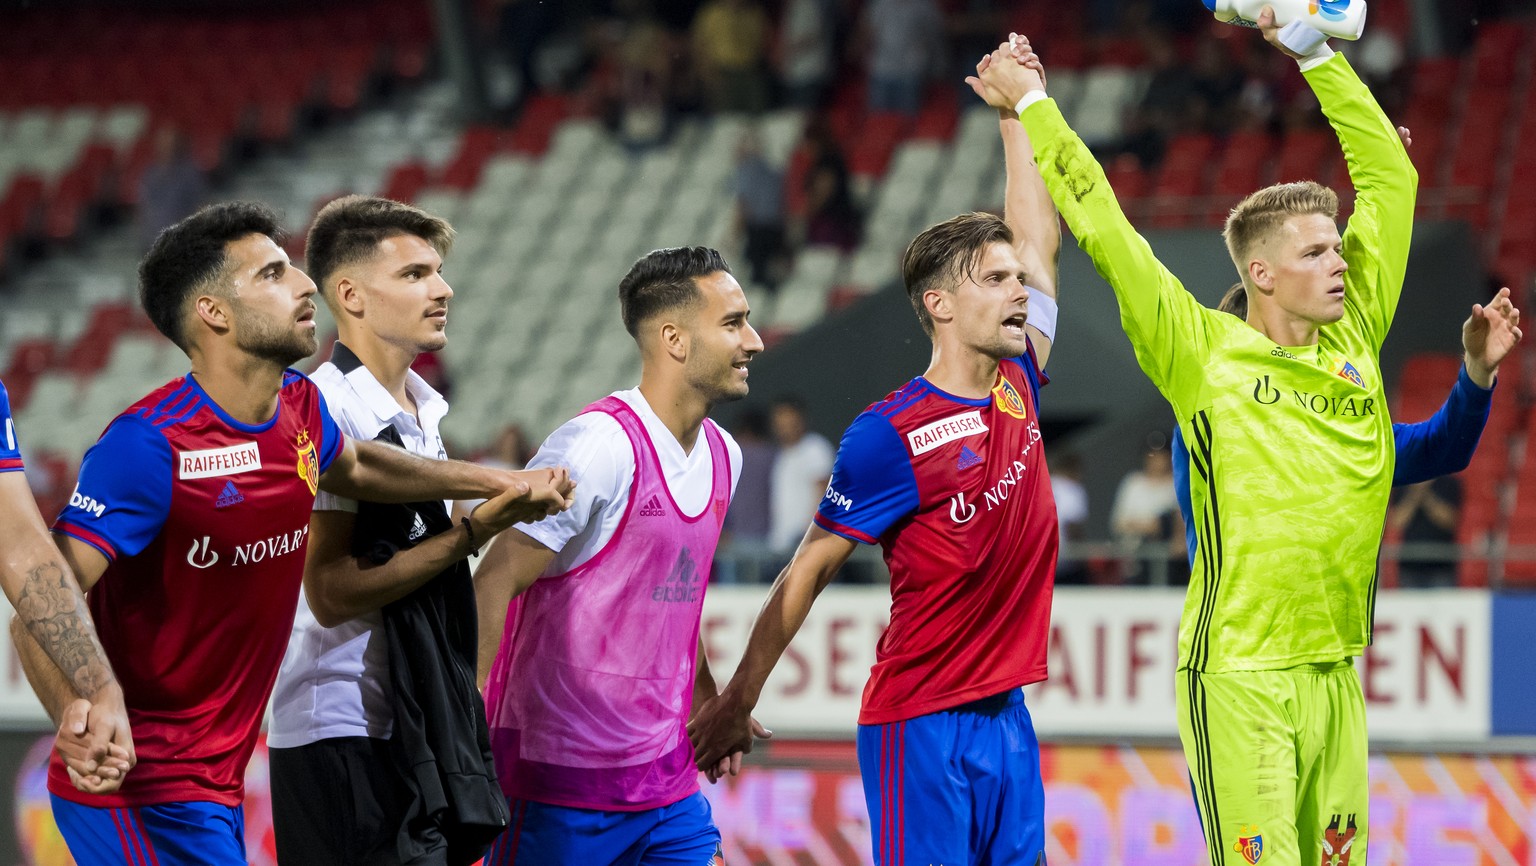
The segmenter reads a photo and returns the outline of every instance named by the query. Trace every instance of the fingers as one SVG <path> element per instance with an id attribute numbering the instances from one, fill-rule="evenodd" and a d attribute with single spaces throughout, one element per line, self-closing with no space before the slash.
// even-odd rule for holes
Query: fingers
<path id="1" fill-rule="evenodd" d="M 969 76 L 965 79 L 965 83 L 970 86 L 974 93 L 979 97 L 986 101 L 986 95 L 984 87 L 980 79 L 973 76 Z"/>
<path id="2" fill-rule="evenodd" d="M 756 718 L 751 718 L 750 723 L 753 737 L 760 739 L 768 739 L 773 736 L 773 732 L 765 727 Z"/>
<path id="3" fill-rule="evenodd" d="M 1412 142 L 1410 129 L 1403 126 L 1397 126 L 1397 132 L 1405 147 L 1411 146 Z"/>
<path id="4" fill-rule="evenodd" d="M 1261 11 L 1256 23 L 1260 29 L 1266 31 L 1266 39 L 1269 35 L 1268 31 L 1275 30 L 1277 27 L 1274 10 L 1271 6 L 1266 5 Z"/>
<path id="5" fill-rule="evenodd" d="M 731 776 L 738 776 L 741 770 L 744 753 L 739 751 L 732 754 L 726 761 Z"/>
<path id="6" fill-rule="evenodd" d="M 66 730 L 70 733 L 77 736 L 84 735 L 87 729 L 87 722 L 92 706 L 90 702 L 84 699 L 75 699 L 68 704 L 62 714 L 60 727 L 61 731 Z"/>

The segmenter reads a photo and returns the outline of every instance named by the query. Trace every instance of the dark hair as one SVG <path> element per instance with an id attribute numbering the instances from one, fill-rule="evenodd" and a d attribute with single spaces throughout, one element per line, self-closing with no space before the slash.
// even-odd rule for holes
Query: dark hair
<path id="1" fill-rule="evenodd" d="M 989 244 L 1000 242 L 1012 244 L 1014 239 L 1012 231 L 1001 217 L 984 212 L 972 212 L 955 217 L 926 229 L 914 239 L 905 252 L 902 267 L 904 284 L 921 326 L 926 334 L 933 336 L 933 323 L 923 301 L 925 292 L 937 288 L 947 289 L 976 267 L 983 252 Z"/>
<path id="2" fill-rule="evenodd" d="M 1221 312 L 1231 313 L 1241 319 L 1247 320 L 1248 304 L 1247 292 L 1243 282 L 1238 282 L 1228 289 L 1218 304 L 1216 309 Z"/>
<path id="3" fill-rule="evenodd" d="M 636 261 L 619 285 L 622 322 L 631 336 L 638 337 L 640 323 L 661 312 L 693 305 L 699 298 L 696 279 L 718 272 L 733 273 L 718 250 L 701 246 L 654 250 Z"/>
<path id="4" fill-rule="evenodd" d="M 328 303 L 332 296 L 325 288 L 337 270 L 346 265 L 365 260 L 376 252 L 379 243 L 391 237 L 403 234 L 417 236 L 429 243 L 444 258 L 451 248 L 455 233 L 449 222 L 411 205 L 381 197 L 352 195 L 334 200 L 323 207 L 316 216 L 307 235 L 305 261 L 309 274 L 317 283 Z"/>
<path id="5" fill-rule="evenodd" d="M 280 244 L 284 238 L 276 213 L 266 205 L 257 202 L 237 201 L 207 206 L 160 232 L 139 266 L 139 293 L 146 313 L 158 330 L 184 351 L 188 348 L 184 327 L 187 301 L 196 289 L 223 276 L 227 267 L 227 244 L 253 234 L 263 235 Z"/>

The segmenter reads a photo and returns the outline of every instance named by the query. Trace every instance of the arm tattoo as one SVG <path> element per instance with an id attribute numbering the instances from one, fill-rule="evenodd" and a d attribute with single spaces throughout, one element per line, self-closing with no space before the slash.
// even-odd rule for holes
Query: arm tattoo
<path id="1" fill-rule="evenodd" d="M 49 562 L 32 567 L 15 605 L 21 620 L 38 644 L 70 682 L 77 695 L 87 698 L 114 681 L 114 677 L 85 609 L 83 595 L 58 562 Z"/>

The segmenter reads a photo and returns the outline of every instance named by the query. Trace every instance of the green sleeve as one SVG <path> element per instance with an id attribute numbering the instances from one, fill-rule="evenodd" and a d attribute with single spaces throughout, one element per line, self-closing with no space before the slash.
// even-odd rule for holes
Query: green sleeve
<path id="1" fill-rule="evenodd" d="M 1341 144 L 1351 180 L 1357 192 L 1355 208 L 1343 236 L 1344 256 L 1349 269 L 1346 275 L 1346 303 L 1356 311 L 1366 337 L 1378 350 L 1388 333 L 1401 291 L 1411 241 L 1418 175 L 1395 128 L 1341 53 L 1304 73 Z"/>
<path id="2" fill-rule="evenodd" d="M 1131 342 L 1141 368 L 1168 399 L 1180 418 L 1193 413 L 1212 339 L 1210 317 L 1217 314 L 1204 308 L 1154 256 L 1148 244 L 1134 229 L 1121 210 L 1104 173 L 1082 140 L 1070 129 L 1053 99 L 1043 99 L 1027 107 L 1021 117 L 1034 147 L 1037 164 L 1055 204 L 1082 249 L 1090 256 L 1097 270 L 1113 289 L 1120 307 L 1122 326 Z"/>

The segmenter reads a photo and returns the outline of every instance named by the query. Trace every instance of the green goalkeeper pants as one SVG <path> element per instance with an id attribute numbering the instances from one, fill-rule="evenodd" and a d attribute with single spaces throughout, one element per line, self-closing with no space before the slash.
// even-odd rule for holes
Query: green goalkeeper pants
<path id="1" fill-rule="evenodd" d="M 1278 670 L 1210 674 L 1181 669 L 1177 674 L 1178 725 L 1212 866 L 1364 866 L 1368 821 L 1368 756 L 1365 711 L 1360 681 L 1350 660 Z"/>

